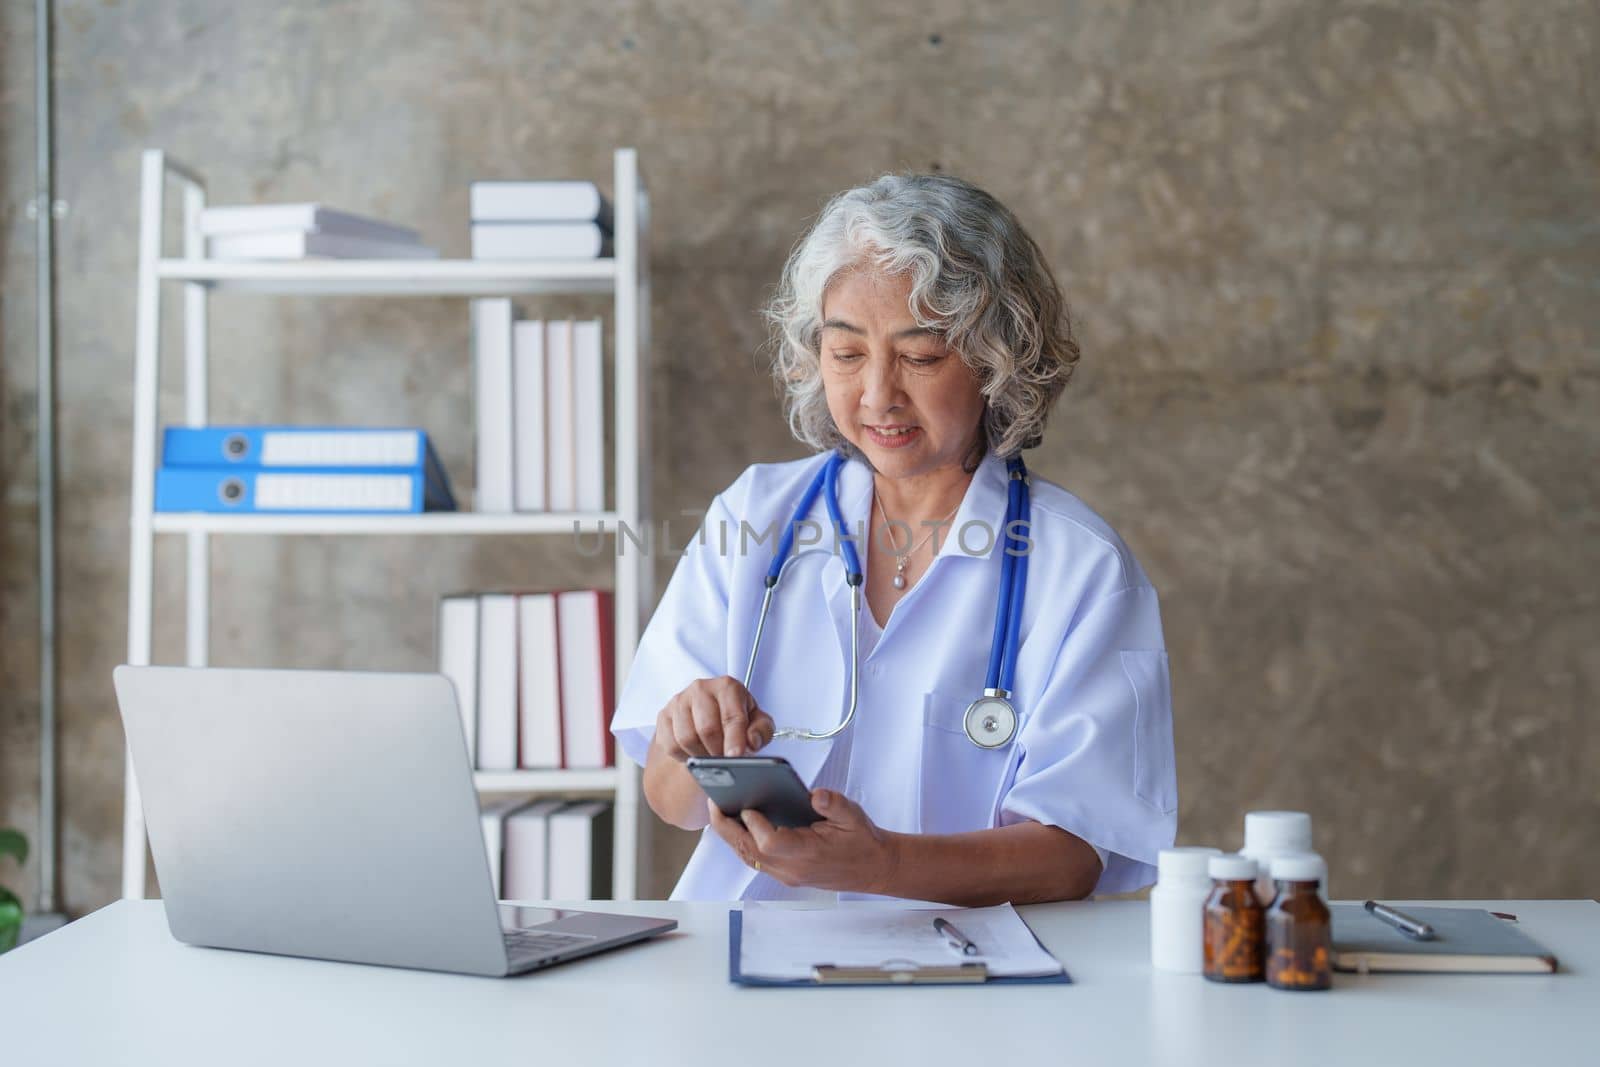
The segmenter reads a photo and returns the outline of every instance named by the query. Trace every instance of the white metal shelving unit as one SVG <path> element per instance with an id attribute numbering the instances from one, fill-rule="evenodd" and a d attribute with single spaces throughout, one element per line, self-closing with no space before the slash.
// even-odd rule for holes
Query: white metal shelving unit
<path id="1" fill-rule="evenodd" d="M 198 223 L 207 197 L 201 176 L 157 149 L 143 152 L 136 327 L 129 587 L 128 663 L 144 666 L 152 660 L 154 535 L 183 534 L 187 542 L 186 665 L 203 666 L 208 663 L 210 606 L 209 538 L 214 535 L 531 535 L 571 533 L 575 519 L 588 531 L 624 523 L 635 532 L 648 529 L 648 406 L 644 403 L 649 339 L 648 198 L 639 174 L 635 150 L 624 148 L 613 154 L 614 257 L 600 260 L 503 262 L 438 260 L 227 262 L 207 260 Z M 156 514 L 153 499 L 160 415 L 161 284 L 168 280 L 183 288 L 184 424 L 203 427 L 208 421 L 207 299 L 211 291 L 314 295 L 491 296 L 612 292 L 614 298 L 614 509 L 606 512 L 519 514 L 438 513 L 383 516 L 319 516 Z M 539 770 L 474 773 L 478 791 L 608 796 L 615 802 L 614 897 L 628 901 L 636 894 L 639 846 L 639 770 L 624 759 L 603 770 Z M 615 580 L 616 689 L 620 694 L 654 585 L 650 552 L 635 549 L 617 554 Z M 130 760 L 125 769 L 123 896 L 142 899 L 146 880 L 146 833 L 138 787 Z M 164 202 L 168 178 L 182 192 L 182 258 L 163 258 Z"/>

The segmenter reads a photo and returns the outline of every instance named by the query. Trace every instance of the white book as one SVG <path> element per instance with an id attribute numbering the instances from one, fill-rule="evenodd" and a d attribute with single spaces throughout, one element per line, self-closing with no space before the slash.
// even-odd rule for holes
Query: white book
<path id="1" fill-rule="evenodd" d="M 540 901 L 549 899 L 549 817 L 566 805 L 566 801 L 547 799 L 528 804 L 506 817 L 503 827 L 502 899 L 522 901 Z"/>
<path id="2" fill-rule="evenodd" d="M 575 323 L 573 334 L 576 491 L 576 508 L 581 511 L 603 511 L 605 504 L 605 471 L 604 394 L 601 321 L 596 319 Z"/>
<path id="3" fill-rule="evenodd" d="M 609 897 L 611 892 L 612 811 L 609 803 L 601 801 L 572 803 L 549 816 L 549 899 L 553 901 L 582 901 Z"/>
<path id="4" fill-rule="evenodd" d="M 207 239 L 211 259 L 241 261 L 272 260 L 299 260 L 313 258 L 357 259 L 437 259 L 437 250 L 419 243 L 385 241 L 334 233 L 291 231 L 278 231 L 217 236 Z"/>
<path id="5" fill-rule="evenodd" d="M 612 765 L 612 739 L 608 728 L 611 711 L 611 666 L 612 630 L 611 593 L 597 589 L 558 593 L 556 599 L 558 623 L 562 722 L 563 763 L 568 768 L 594 769 Z"/>
<path id="6" fill-rule="evenodd" d="M 472 257 L 481 260 L 531 260 L 594 259 L 610 254 L 610 236 L 596 223 L 534 222 L 530 223 L 474 223 L 471 227 Z"/>
<path id="7" fill-rule="evenodd" d="M 543 321 L 517 321 L 513 328 L 513 369 L 514 506 L 518 512 L 546 511 L 546 436 L 545 417 L 546 362 L 544 349 L 545 329 Z"/>
<path id="8" fill-rule="evenodd" d="M 518 685 L 516 595 L 490 594 L 479 597 L 478 725 L 476 766 L 482 770 L 499 771 L 515 769 L 517 765 Z"/>
<path id="9" fill-rule="evenodd" d="M 440 599 L 437 638 L 439 672 L 448 678 L 453 685 L 463 725 L 466 751 L 469 759 L 475 759 L 477 727 L 478 631 L 479 608 L 477 596 L 450 596 Z"/>
<path id="10" fill-rule="evenodd" d="M 514 488 L 512 338 L 512 307 L 509 298 L 477 299 L 472 302 L 476 424 L 476 487 L 475 510 L 482 513 L 505 513 L 513 510 Z"/>
<path id="11" fill-rule="evenodd" d="M 524 768 L 558 768 L 562 766 L 560 669 L 556 596 L 547 592 L 518 596 L 518 623 L 520 695 L 520 766 Z"/>
<path id="12" fill-rule="evenodd" d="M 611 224 L 611 205 L 592 181 L 547 180 L 543 181 L 476 181 L 470 186 L 470 214 L 473 222 L 565 221 L 577 222 L 596 222 L 608 228 Z"/>
<path id="13" fill-rule="evenodd" d="M 549 510 L 559 512 L 577 510 L 576 479 L 574 325 L 571 319 L 547 324 L 546 357 L 548 374 L 546 395 L 547 411 L 547 503 Z"/>
<path id="14" fill-rule="evenodd" d="M 507 817 L 527 803 L 526 797 L 497 799 L 481 806 L 480 818 L 491 877 L 496 899 L 503 899 L 502 880 L 504 853 L 504 828 Z"/>
<path id="15" fill-rule="evenodd" d="M 403 244 L 417 244 L 420 239 L 418 232 L 411 228 L 314 203 L 289 203 L 217 206 L 202 209 L 199 222 L 200 232 L 206 236 L 213 236 L 280 231 L 321 232 Z"/>

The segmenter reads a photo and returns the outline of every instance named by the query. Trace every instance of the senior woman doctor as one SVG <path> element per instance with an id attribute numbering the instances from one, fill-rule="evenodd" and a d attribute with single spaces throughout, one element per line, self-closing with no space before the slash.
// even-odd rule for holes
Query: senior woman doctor
<path id="1" fill-rule="evenodd" d="M 984 688 L 1006 548 L 1008 460 L 1040 442 L 1047 415 L 1078 358 L 1061 295 L 1037 246 L 1007 209 L 979 188 L 947 176 L 887 176 L 833 198 L 791 256 L 769 314 L 775 325 L 775 369 L 795 435 L 821 453 L 795 462 L 753 465 L 713 501 L 642 638 L 611 728 L 626 754 L 644 766 L 643 789 L 654 812 L 677 827 L 706 830 L 673 895 L 675 899 L 780 899 L 831 891 L 973 905 L 1065 899 L 1138 888 L 1152 881 L 1157 851 L 1174 841 L 1176 800 L 1168 674 L 1156 593 L 1123 542 L 1094 512 L 1064 489 L 1033 476 L 1028 560 L 1012 699 L 1018 724 L 996 748 L 969 739 L 964 712 Z M 857 713 L 831 740 L 773 739 L 776 728 L 832 731 L 849 709 L 851 593 L 832 535 L 789 565 L 776 592 L 748 690 L 742 682 L 777 540 L 813 479 L 836 452 L 848 458 L 837 472 L 837 506 L 865 561 Z M 805 829 L 776 829 L 756 811 L 728 818 L 711 806 L 684 766 L 688 756 L 760 753 L 785 757 L 809 784 L 821 821 Z M 821 496 L 808 513 L 819 531 L 832 527 Z"/>

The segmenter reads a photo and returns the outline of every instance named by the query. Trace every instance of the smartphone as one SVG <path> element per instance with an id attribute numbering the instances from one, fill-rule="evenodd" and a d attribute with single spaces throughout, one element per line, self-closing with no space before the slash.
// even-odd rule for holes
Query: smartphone
<path id="1" fill-rule="evenodd" d="M 750 757 L 692 757 L 687 760 L 688 770 L 702 789 L 724 814 L 737 818 L 741 811 L 749 809 L 760 811 L 775 827 L 786 828 L 804 827 L 822 819 L 812 807 L 808 790 L 790 764 L 782 758 L 754 756 Z"/>

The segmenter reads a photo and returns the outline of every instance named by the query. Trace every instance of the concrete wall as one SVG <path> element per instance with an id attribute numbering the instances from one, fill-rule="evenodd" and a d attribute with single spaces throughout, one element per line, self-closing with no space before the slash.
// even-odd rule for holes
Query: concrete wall
<path id="1" fill-rule="evenodd" d="M 710 2 L 592 4 L 67 2 L 58 5 L 60 235 L 63 871 L 66 905 L 81 913 L 117 895 L 123 751 L 108 672 L 125 655 L 128 470 L 138 151 L 159 145 L 203 170 L 218 201 L 319 199 L 414 222 L 450 255 L 466 252 L 466 183 L 485 176 L 608 176 L 611 147 L 636 144 L 653 192 L 656 360 L 654 490 L 659 514 L 700 506 L 749 462 L 798 456 L 757 360 L 760 304 L 789 246 L 826 195 L 891 168 L 938 168 L 974 179 L 1014 207 L 1045 248 L 1077 310 L 1085 359 L 1034 467 L 1080 493 L 1124 534 L 1161 590 L 1175 681 L 1183 840 L 1237 847 L 1243 811 L 1265 805 L 1311 809 L 1341 895 L 1592 896 L 1600 879 L 1600 679 L 1596 455 L 1600 448 L 1600 10 L 1594 2 L 1351 2 L 798 4 Z M 416 669 L 430 664 L 434 597 L 462 587 L 608 580 L 606 565 L 546 542 L 240 540 L 215 546 L 216 662 Z M 471 471 L 466 312 L 460 301 L 289 300 L 215 298 L 213 416 L 220 420 L 337 419 L 425 423 L 460 480 Z M 36 715 L 32 319 L 30 4 L 0 8 L 0 177 L 3 187 L 0 596 L 0 822 L 32 825 Z M 159 548 L 158 661 L 181 658 L 179 544 Z M 663 831 L 646 892 L 665 893 L 688 842 Z"/>

